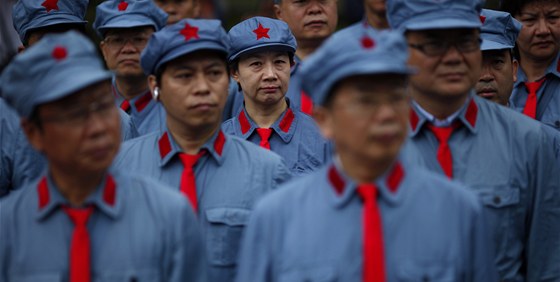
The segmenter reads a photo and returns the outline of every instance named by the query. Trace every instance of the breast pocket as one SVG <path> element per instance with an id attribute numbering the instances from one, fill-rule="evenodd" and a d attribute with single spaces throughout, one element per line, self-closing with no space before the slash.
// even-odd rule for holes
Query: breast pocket
<path id="1" fill-rule="evenodd" d="M 210 225 L 208 230 L 207 239 L 208 258 L 211 265 L 220 266 L 232 266 L 236 264 L 236 261 L 243 229 L 249 217 L 250 210 L 237 208 L 214 208 L 205 211 L 206 218 Z"/>
<path id="2" fill-rule="evenodd" d="M 497 250 L 507 250 L 510 245 L 513 241 L 516 235 L 519 235 L 516 226 L 523 223 L 523 210 L 521 206 L 520 191 L 519 187 L 511 187 L 502 186 L 498 187 L 478 187 L 477 192 L 479 195 L 482 202 L 486 208 L 485 211 L 488 224 L 492 231 L 493 239 L 497 246 Z"/>
<path id="3" fill-rule="evenodd" d="M 318 266 L 314 267 L 304 267 L 284 272 L 279 274 L 278 282 L 334 282 L 339 281 L 337 274 L 334 268 L 327 266 Z"/>
<path id="4" fill-rule="evenodd" d="M 408 261 L 403 261 L 397 268 L 396 277 L 396 281 L 403 282 L 458 282 L 465 281 L 464 277 L 461 275 L 451 263 L 424 262 Z"/>

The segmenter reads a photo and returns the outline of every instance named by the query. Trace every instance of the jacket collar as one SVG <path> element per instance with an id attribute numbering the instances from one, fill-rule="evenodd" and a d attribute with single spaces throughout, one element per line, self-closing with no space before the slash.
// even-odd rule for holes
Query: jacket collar
<path id="1" fill-rule="evenodd" d="M 467 103 L 459 111 L 457 118 L 460 122 L 474 134 L 478 131 L 476 126 L 478 117 L 478 107 L 476 103 L 472 92 L 468 97 Z M 416 108 L 417 106 L 413 104 L 411 108 L 410 115 L 410 130 L 411 128 L 410 136 L 413 137 L 417 135 L 423 127 L 425 123 L 429 122 L 426 116 L 424 115 Z"/>
<path id="2" fill-rule="evenodd" d="M 288 107 L 280 117 L 274 123 L 270 128 L 274 130 L 280 137 L 285 143 L 289 143 L 293 136 L 295 132 L 297 126 L 297 122 L 296 115 L 290 107 L 289 100 L 286 98 L 288 102 Z M 239 130 L 243 139 L 248 139 L 258 127 L 256 123 L 250 118 L 246 111 L 244 107 L 239 113 L 237 118 L 238 120 Z"/>
<path id="3" fill-rule="evenodd" d="M 328 167 L 327 172 L 328 183 L 330 183 L 334 198 L 333 202 L 334 206 L 340 208 L 347 204 L 357 194 L 356 190 L 358 186 L 356 182 L 346 175 L 339 161 L 337 159 Z M 391 204 L 397 204 L 401 202 L 402 198 L 399 192 L 399 188 L 405 177 L 405 170 L 400 160 L 396 160 L 393 164 L 384 174 L 374 181 L 374 183 L 379 190 L 379 195 L 386 201 Z"/>
<path id="4" fill-rule="evenodd" d="M 177 154 L 182 152 L 182 150 L 179 146 L 174 140 L 172 136 L 168 130 L 165 130 L 158 140 L 158 148 L 160 156 L 160 166 L 164 166 Z M 226 140 L 226 135 L 219 128 L 215 134 L 201 147 L 201 150 L 206 150 L 218 163 L 220 166 L 223 162 L 223 152 Z"/>
<path id="5" fill-rule="evenodd" d="M 119 216 L 123 200 L 119 201 L 117 185 L 112 175 L 108 173 L 105 178 L 95 191 L 94 193 L 87 198 L 84 204 L 85 206 L 92 205 L 105 214 L 114 219 L 115 219 Z M 38 206 L 37 220 L 44 220 L 62 205 L 69 205 L 69 202 L 61 194 L 49 175 L 48 175 L 41 178 L 37 184 Z"/>

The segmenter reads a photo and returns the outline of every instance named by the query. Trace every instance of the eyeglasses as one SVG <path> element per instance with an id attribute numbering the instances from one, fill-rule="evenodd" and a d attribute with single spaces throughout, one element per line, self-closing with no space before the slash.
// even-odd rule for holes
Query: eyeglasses
<path id="1" fill-rule="evenodd" d="M 87 106 L 75 109 L 67 113 L 56 116 L 46 117 L 41 117 L 40 121 L 44 123 L 56 123 L 60 125 L 74 127 L 79 127 L 84 125 L 89 119 L 93 114 L 97 114 L 101 119 L 107 120 L 113 117 L 113 114 L 117 113 L 117 109 L 115 103 L 113 99 L 104 101 L 94 102 Z"/>
<path id="2" fill-rule="evenodd" d="M 472 38 L 464 38 L 457 41 L 437 41 L 429 42 L 422 44 L 417 44 L 409 43 L 408 45 L 413 48 L 418 50 L 428 56 L 441 56 L 445 54 L 451 46 L 454 46 L 458 51 L 466 53 L 475 51 L 480 50 L 480 46 L 483 41 L 479 38 L 470 37 Z"/>
<path id="3" fill-rule="evenodd" d="M 149 37 L 145 36 L 138 35 L 134 36 L 127 37 L 121 36 L 107 36 L 104 40 L 105 43 L 111 48 L 117 49 L 121 49 L 125 46 L 127 42 L 129 42 L 137 49 L 143 49 L 146 45 L 148 41 Z"/>

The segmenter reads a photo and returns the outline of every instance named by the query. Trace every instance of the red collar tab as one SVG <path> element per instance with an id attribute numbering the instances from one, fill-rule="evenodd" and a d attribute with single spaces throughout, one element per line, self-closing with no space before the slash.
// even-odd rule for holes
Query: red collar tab
<path id="1" fill-rule="evenodd" d="M 480 20 L 482 24 L 484 24 L 486 19 L 486 17 L 482 15 L 480 15 Z"/>
<path id="2" fill-rule="evenodd" d="M 404 171 L 403 167 L 399 161 L 394 166 L 389 174 L 386 179 L 386 184 L 388 188 L 392 193 L 396 193 L 404 177 Z M 337 169 L 334 164 L 329 168 L 328 175 L 329 180 L 335 191 L 338 195 L 342 195 L 346 184 L 343 178 L 339 173 Z"/>
<path id="3" fill-rule="evenodd" d="M 396 193 L 404 177 L 404 170 L 400 162 L 397 162 L 392 171 L 387 178 L 386 182 L 388 187 L 392 193 Z"/>
<path id="4" fill-rule="evenodd" d="M 47 206 L 50 201 L 50 196 L 48 188 L 47 179 L 46 177 L 43 177 L 40 181 L 37 188 L 39 209 L 42 209 Z"/>
<path id="5" fill-rule="evenodd" d="M 136 100 L 134 104 L 136 108 L 137 111 L 139 112 L 143 111 L 152 99 L 152 95 L 150 91 L 147 91 L 147 92 Z"/>
<path id="6" fill-rule="evenodd" d="M 475 128 L 476 124 L 478 109 L 478 107 L 475 102 L 473 98 L 471 98 L 465 114 L 465 117 L 472 127 Z"/>
<path id="7" fill-rule="evenodd" d="M 214 142 L 214 149 L 219 156 L 222 156 L 223 149 L 225 142 L 226 141 L 225 136 L 221 129 L 220 129 L 217 136 L 215 141 Z"/>
<path id="8" fill-rule="evenodd" d="M 158 142 L 158 145 L 161 159 L 165 158 L 171 151 L 171 145 L 168 134 L 167 132 L 164 132 L 162 136 L 160 138 Z"/>
<path id="9" fill-rule="evenodd" d="M 268 33 L 270 29 L 271 28 L 264 28 L 260 22 L 257 28 L 258 29 L 253 30 L 253 34 L 254 32 L 256 35 L 256 39 L 258 40 L 262 38 L 266 38 L 270 39 Z"/>
<path id="10" fill-rule="evenodd" d="M 112 176 L 108 174 L 106 181 L 102 197 L 105 203 L 110 206 L 114 206 L 116 201 L 116 185 L 114 180 Z M 50 193 L 48 187 L 48 181 L 45 175 L 39 182 L 37 187 L 38 197 L 39 210 L 43 209 L 49 204 L 50 200 Z"/>
<path id="11" fill-rule="evenodd" d="M 58 0 L 46 0 L 40 5 L 42 6 L 46 9 L 47 13 L 51 11 L 52 10 L 59 10 L 58 4 Z"/>
<path id="12" fill-rule="evenodd" d="M 344 191 L 345 185 L 344 179 L 340 175 L 337 170 L 334 164 L 330 167 L 328 174 L 329 181 L 330 181 L 335 191 L 338 195 L 342 195 L 343 191 Z"/>
<path id="13" fill-rule="evenodd" d="M 239 114 L 238 118 L 241 128 L 241 130 L 242 134 L 246 134 L 251 128 L 251 125 L 246 115 L 244 110 L 241 110 Z"/>
<path id="14" fill-rule="evenodd" d="M 185 40 L 185 41 L 189 41 L 191 39 L 199 39 L 199 35 L 198 34 L 199 28 L 195 26 L 191 26 L 190 24 L 186 23 L 185 26 L 179 33 L 184 36 Z"/>
<path id="15" fill-rule="evenodd" d="M 114 180 L 112 176 L 108 174 L 106 181 L 104 190 L 103 195 L 103 199 L 106 204 L 110 206 L 114 206 L 116 201 L 116 185 Z"/>
<path id="16" fill-rule="evenodd" d="M 412 107 L 411 106 L 410 113 L 410 124 L 413 131 L 415 131 L 418 125 L 419 121 L 419 117 L 418 115 Z"/>
<path id="17" fill-rule="evenodd" d="M 286 133 L 288 132 L 295 117 L 295 116 L 291 108 L 287 108 L 285 115 L 279 123 L 279 127 L 282 131 Z"/>

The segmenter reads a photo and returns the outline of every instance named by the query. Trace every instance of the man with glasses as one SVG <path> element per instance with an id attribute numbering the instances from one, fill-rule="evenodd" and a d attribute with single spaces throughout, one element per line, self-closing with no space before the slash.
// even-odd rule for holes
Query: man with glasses
<path id="1" fill-rule="evenodd" d="M 428 168 L 464 183 L 478 193 L 487 211 L 487 216 L 497 249 L 495 260 L 502 281 L 538 281 L 559 278 L 560 240 L 559 179 L 555 169 L 554 153 L 550 141 L 538 123 L 503 107 L 476 96 L 473 89 L 480 76 L 482 58 L 480 50 L 481 4 L 479 0 L 446 0 L 436 1 L 414 0 L 389 0 L 387 4 L 388 18 L 391 27 L 405 32 L 410 52 L 409 64 L 419 71 L 410 78 L 409 92 L 413 99 L 410 121 L 410 137 L 413 143 L 423 155 Z"/>
<path id="2" fill-rule="evenodd" d="M 44 36 L 51 33 L 60 33 L 70 30 L 75 30 L 85 34 L 85 26 L 87 22 L 84 19 L 88 1 L 84 0 L 50 0 L 46 1 L 20 0 L 12 8 L 13 24 L 25 47 L 19 50 L 21 51 L 35 44 Z M 24 182 L 32 180 L 39 175 L 46 165 L 44 158 L 33 149 L 25 139 L 20 127 L 19 120 L 2 98 L 0 98 L 0 140 L 2 145 L 0 151 L 0 197 L 8 194 L 10 190 L 18 189 Z M 136 137 L 138 134 L 128 115 L 120 110 L 121 130 L 121 138 L 125 140 Z"/>
<path id="3" fill-rule="evenodd" d="M 140 65 L 140 55 L 152 33 L 166 25 L 167 15 L 150 0 L 110 0 L 102 3 L 97 7 L 96 19 L 93 25 L 97 32 L 103 39 L 100 44 L 101 50 L 108 68 L 114 71 L 113 90 L 119 107 L 130 114 L 133 123 L 141 136 L 154 131 L 161 131 L 165 122 L 165 113 L 163 108 L 153 99 L 148 87 L 147 80 Z"/>
<path id="4" fill-rule="evenodd" d="M 73 31 L 64 34 L 48 35 L 15 59 L 6 69 L 0 83 L 3 94 L 21 117 L 24 130 L 31 144 L 45 155 L 49 168 L 39 178 L 0 202 L 0 281 L 61 281 L 78 282 L 101 281 L 206 281 L 205 254 L 196 218 L 184 198 L 178 193 L 142 176 L 129 174 L 121 170 L 109 168 L 120 147 L 119 115 L 111 90 L 111 73 L 105 70 L 94 46 L 88 39 Z"/>

